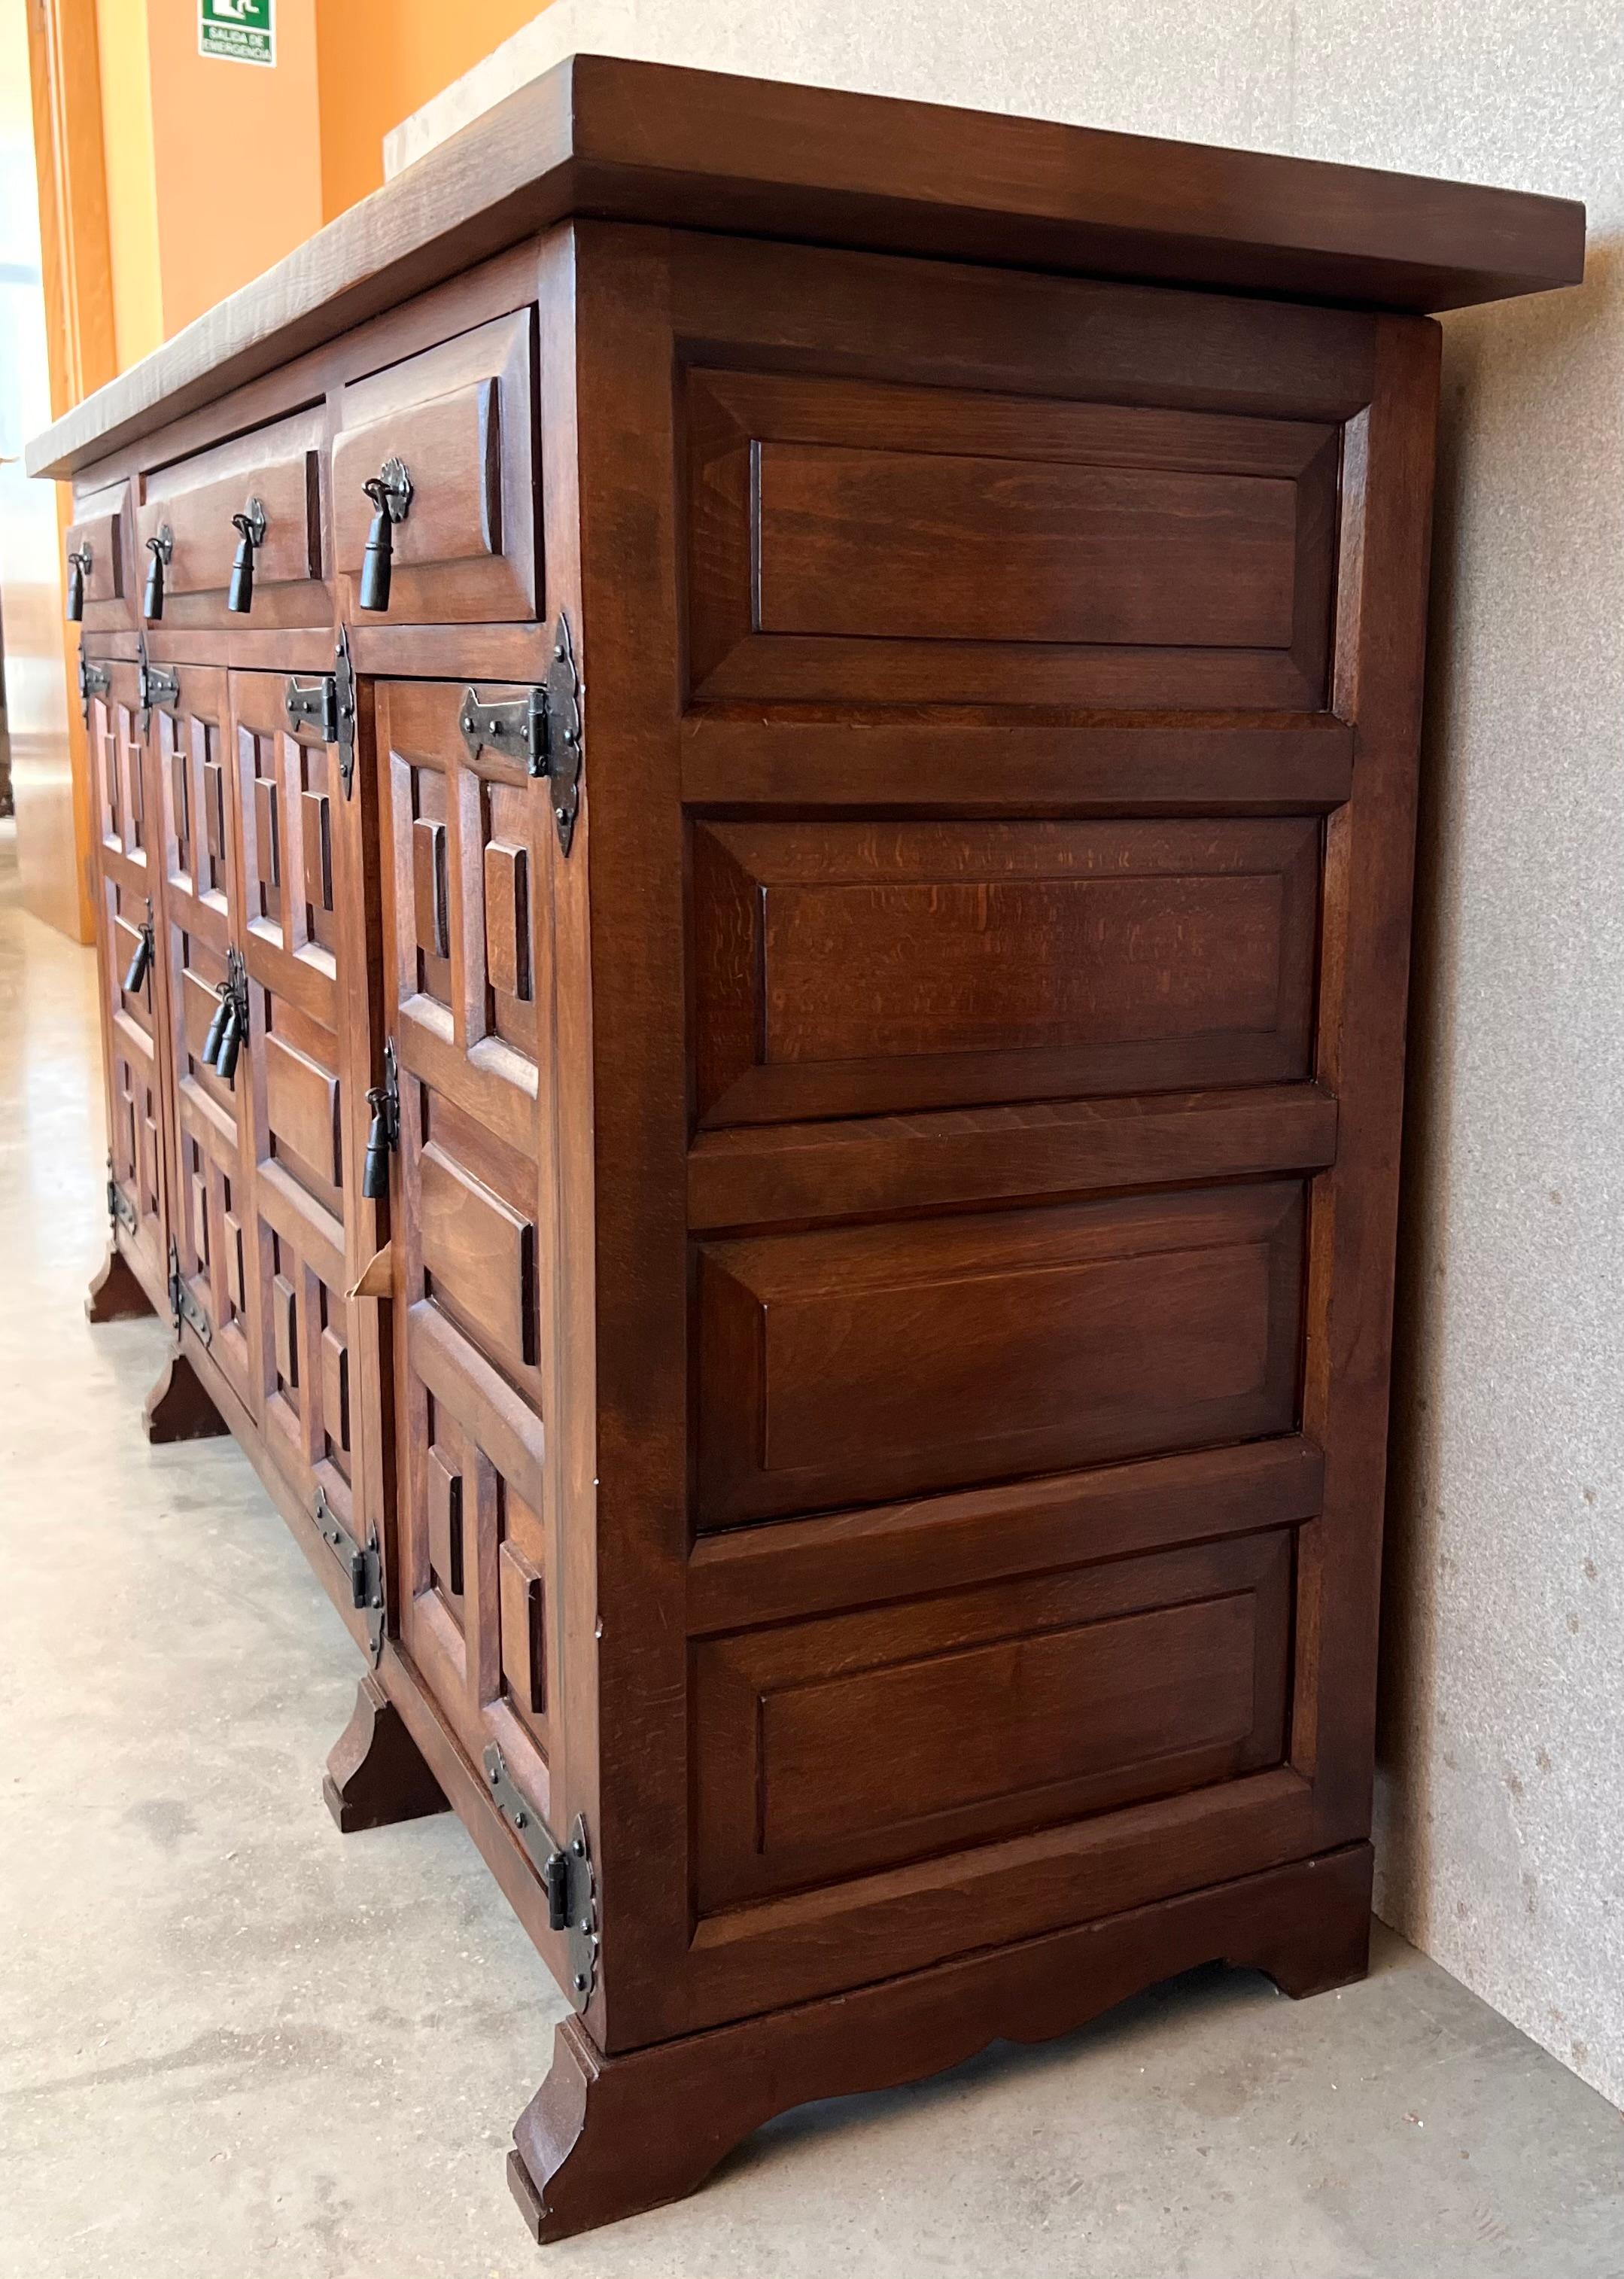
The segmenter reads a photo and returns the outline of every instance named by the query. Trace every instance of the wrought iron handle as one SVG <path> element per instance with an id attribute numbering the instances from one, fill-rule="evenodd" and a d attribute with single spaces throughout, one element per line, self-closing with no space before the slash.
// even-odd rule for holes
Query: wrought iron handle
<path id="1" fill-rule="evenodd" d="M 256 496 L 250 496 L 246 510 L 232 516 L 232 522 L 239 535 L 226 598 L 226 608 L 231 613 L 246 614 L 251 610 L 257 549 L 264 545 L 268 523 L 261 501 Z"/>
<path id="2" fill-rule="evenodd" d="M 69 550 L 67 554 L 68 573 L 65 611 L 66 622 L 82 622 L 85 599 L 85 582 L 92 568 L 92 548 L 88 539 L 80 549 Z"/>
<path id="3" fill-rule="evenodd" d="M 394 526 L 406 519 L 415 490 L 409 472 L 399 458 L 392 456 L 385 461 L 378 477 L 366 479 L 362 487 L 375 509 L 364 547 L 356 597 L 359 608 L 379 613 L 388 609 L 391 586 Z"/>
<path id="4" fill-rule="evenodd" d="M 149 622 L 161 621 L 164 612 L 165 593 L 165 569 L 172 558 L 173 535 L 170 526 L 165 522 L 155 535 L 145 541 L 150 556 L 143 598 L 143 616 Z"/>

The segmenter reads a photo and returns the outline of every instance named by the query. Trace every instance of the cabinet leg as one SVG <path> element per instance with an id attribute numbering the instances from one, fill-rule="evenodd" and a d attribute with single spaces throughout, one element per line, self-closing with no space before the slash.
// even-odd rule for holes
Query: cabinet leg
<path id="1" fill-rule="evenodd" d="M 754 2095 L 737 2104 L 730 2095 L 726 2067 L 713 2065 L 702 2040 L 665 2045 L 614 2058 L 600 2053 L 577 2017 L 557 2027 L 548 2076 L 516 2125 L 507 2168 L 509 2185 L 532 2236 L 540 2243 L 550 2243 L 680 2198 L 699 2187 L 723 2156 L 764 2117 Z"/>
<path id="2" fill-rule="evenodd" d="M 84 1301 L 87 1319 L 94 1324 L 153 1316 L 157 1309 L 116 1241 L 110 1243 L 107 1258 L 93 1279 Z"/>
<path id="3" fill-rule="evenodd" d="M 143 1411 L 143 1425 L 149 1442 L 160 1445 L 218 1436 L 228 1430 L 187 1355 L 178 1346 L 170 1354 L 163 1372 L 148 1398 Z"/>
<path id="4" fill-rule="evenodd" d="M 1257 1968 L 1272 1979 L 1280 1991 L 1294 1999 L 1303 1999 L 1361 1980 L 1368 1971 L 1374 1853 L 1367 1843 L 1344 1854 L 1335 1876 L 1327 1874 L 1305 1893 L 1305 1903 L 1292 1919 L 1265 1925 L 1250 1950 L 1239 1945 L 1227 1958 L 1231 1963 Z"/>
<path id="5" fill-rule="evenodd" d="M 999 2037 L 1031 2043 L 1065 2033 L 1155 1982 L 1214 1960 L 1265 1972 L 1292 1997 L 1317 1992 L 1361 1976 L 1367 1961 L 1372 1854 L 1366 1843 L 838 1995 L 615 2055 L 601 2053 L 577 2016 L 557 2029 L 549 2075 L 516 2124 L 508 2179 L 532 2236 L 545 2244 L 663 2205 L 696 2189 L 732 2147 L 771 2116 L 803 2102 L 899 2085 L 957 2064 Z"/>
<path id="6" fill-rule="evenodd" d="M 447 1810 L 447 1799 L 398 1713 L 375 1677 L 370 1672 L 361 1677 L 352 1719 L 329 1755 L 322 1795 L 341 1833 L 374 1829 Z"/>

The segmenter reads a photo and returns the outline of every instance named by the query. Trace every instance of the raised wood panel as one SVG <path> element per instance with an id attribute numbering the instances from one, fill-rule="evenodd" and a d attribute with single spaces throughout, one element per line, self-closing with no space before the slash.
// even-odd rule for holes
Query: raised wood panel
<path id="1" fill-rule="evenodd" d="M 273 1155 L 303 1181 L 314 1174 L 322 1201 L 341 1186 L 340 1087 L 336 1073 L 273 1032 L 263 1038 L 266 1116 Z"/>
<path id="2" fill-rule="evenodd" d="M 1237 1777 L 1279 1761 L 1283 1749 L 1292 1534 L 1283 1530 L 1135 1560 L 1110 1562 L 708 1640 L 694 1652 L 693 1688 L 699 1904 L 701 1912 Z"/>
<path id="3" fill-rule="evenodd" d="M 469 1172 L 437 1143 L 430 1142 L 419 1157 L 417 1207 L 422 1261 L 435 1300 L 448 1308 L 472 1339 L 500 1364 L 520 1370 L 534 1368 L 537 1358 L 538 1311 L 534 1224 Z"/>
<path id="4" fill-rule="evenodd" d="M 853 1219 L 956 1205 L 1005 1201 L 1326 1167 L 1335 1159 L 1337 1113 L 1335 1100 L 1317 1084 L 1304 1082 L 1230 1091 L 1123 1096 L 774 1125 L 740 1126 L 697 1133 L 688 1158 L 688 1223 L 695 1232 Z"/>
<path id="5" fill-rule="evenodd" d="M 694 1092 L 701 1121 L 712 1124 L 849 1115 L 1032 1098 L 1260 1082 L 1308 1074 L 1320 850 L 1315 818 L 1215 822 L 705 824 L 693 828 L 692 872 Z"/>
<path id="6" fill-rule="evenodd" d="M 406 516 L 392 526 L 392 579 L 388 610 L 366 615 L 365 622 L 502 622 L 532 615 L 537 590 L 536 503 L 533 487 L 532 312 L 520 310 L 351 383 L 344 391 L 333 451 L 335 545 L 349 614 L 355 613 L 356 585 L 374 510 L 363 487 L 391 457 L 404 464 L 414 488 Z"/>
<path id="7" fill-rule="evenodd" d="M 1287 1431 L 1295 1421 L 1304 1269 L 1301 1183 L 1276 1182 L 1207 1192 L 701 1244 L 698 1259 L 697 1524 L 701 1528 Z"/>
<path id="8" fill-rule="evenodd" d="M 1291 640 L 1296 516 L 1291 485 L 1255 476 L 1059 464 L 1000 457 L 767 442 L 755 455 L 759 631 L 865 639 L 1285 648 Z"/>
<path id="9" fill-rule="evenodd" d="M 149 558 L 146 543 L 166 524 L 172 536 L 172 556 L 165 569 L 165 626 L 250 625 L 293 626 L 323 622 L 332 606 L 324 575 L 321 474 L 325 414 L 317 408 L 153 471 L 145 477 L 137 523 L 138 575 L 144 586 Z M 257 498 L 265 516 L 265 537 L 256 551 L 253 599 L 247 617 L 227 613 L 224 600 L 239 541 L 232 517 L 248 510 L 251 498 Z"/>
<path id="10" fill-rule="evenodd" d="M 1320 1450 L 1300 1435 L 1285 1436 L 794 1520 L 778 1520 L 706 1536 L 695 1545 L 686 1569 L 687 1627 L 693 1636 L 722 1633 L 932 1594 L 1306 1522 L 1321 1511 L 1325 1465 Z"/>
<path id="11" fill-rule="evenodd" d="M 530 955 L 529 863 L 527 848 L 494 840 L 484 849 L 486 967 L 491 989 L 498 995 L 527 1003 L 532 996 Z"/>
<path id="12" fill-rule="evenodd" d="M 1338 431 L 1321 421 L 1237 419 L 1221 412 L 975 395 L 816 375 L 701 371 L 686 379 L 690 461 L 688 603 L 694 695 L 710 699 L 1257 707 L 1313 710 L 1323 703 L 1336 531 Z"/>
<path id="13" fill-rule="evenodd" d="M 133 621 L 133 600 L 128 585 L 132 529 L 129 482 L 123 480 L 106 488 L 81 495 L 75 502 L 74 518 L 65 532 L 65 555 L 88 550 L 90 560 L 83 576 L 84 602 L 82 623 L 87 633 L 126 626 Z"/>

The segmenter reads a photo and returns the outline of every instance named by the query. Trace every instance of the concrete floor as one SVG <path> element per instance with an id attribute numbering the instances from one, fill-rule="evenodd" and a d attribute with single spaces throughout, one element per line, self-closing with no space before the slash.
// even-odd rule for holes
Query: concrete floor
<path id="1" fill-rule="evenodd" d="M 506 2195 L 502 2162 L 511 2122 L 541 2076 L 561 2001 L 454 1817 L 341 1840 L 319 1799 L 321 1762 L 349 1715 L 359 1665 L 351 1645 L 244 1461 L 228 1440 L 151 1451 L 138 1420 L 165 1341 L 157 1322 L 88 1329 L 80 1301 L 103 1244 L 103 1120 L 89 957 L 19 914 L 8 826 L 0 830 L 0 2272 L 9 2279 L 501 2279 L 553 2267 L 595 2279 L 1018 2274 L 1024 2279 L 1617 2279 L 1624 2271 L 1624 2125 L 1619 2114 L 1431 1963 L 1385 1934 L 1366 1984 L 1294 2006 L 1254 1976 L 1199 1971 L 1046 2048 L 993 2051 L 925 2087 L 805 2109 L 763 2129 L 692 2200 L 553 2250 L 534 2250 Z"/>

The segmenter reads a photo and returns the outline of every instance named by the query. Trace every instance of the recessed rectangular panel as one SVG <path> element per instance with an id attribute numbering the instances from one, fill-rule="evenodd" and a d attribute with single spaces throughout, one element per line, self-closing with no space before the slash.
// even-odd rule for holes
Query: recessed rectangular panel
<path id="1" fill-rule="evenodd" d="M 263 1039 L 267 1119 L 277 1155 L 314 1172 L 323 1182 L 335 1187 L 341 1185 L 339 1107 L 339 1081 L 329 1070 L 273 1033 Z"/>
<path id="2" fill-rule="evenodd" d="M 1156 822 L 798 822 L 696 825 L 692 863 L 695 1088 L 702 1121 L 750 1123 L 1041 1097 L 1256 1083 L 1308 1074 L 1320 842 L 1315 817 Z"/>
<path id="3" fill-rule="evenodd" d="M 1291 482 L 1266 477 L 766 442 L 757 454 L 760 625 L 763 633 L 870 638 L 1287 648 L 1292 634 L 1295 495 Z"/>
<path id="4" fill-rule="evenodd" d="M 422 1261 L 435 1298 L 448 1308 L 471 1337 L 494 1360 L 517 1369 L 532 1368 L 536 1359 L 535 1226 L 432 1141 L 419 1158 L 418 1219 Z"/>
<path id="5" fill-rule="evenodd" d="M 304 895 L 313 915 L 333 910 L 333 865 L 330 801 L 326 794 L 308 791 L 302 794 Z"/>
<path id="6" fill-rule="evenodd" d="M 864 382 L 830 372 L 770 373 L 707 368 L 686 375 L 690 542 L 687 598 L 693 693 L 699 699 L 1318 710 L 1324 700 L 1338 475 L 1337 430 L 1315 420 L 1238 418 L 1226 412 Z"/>
<path id="7" fill-rule="evenodd" d="M 705 1639 L 694 1648 L 693 1710 L 701 1909 L 1219 1782 L 1279 1761 L 1283 1741 L 1292 1531 L 1281 1529 L 1184 1550 L 1089 1566 Z"/>
<path id="8" fill-rule="evenodd" d="M 1287 1431 L 1295 1422 L 1303 1267 L 1301 1185 L 1286 1183 L 706 1244 L 699 1247 L 699 1524 L 701 1528 Z"/>

